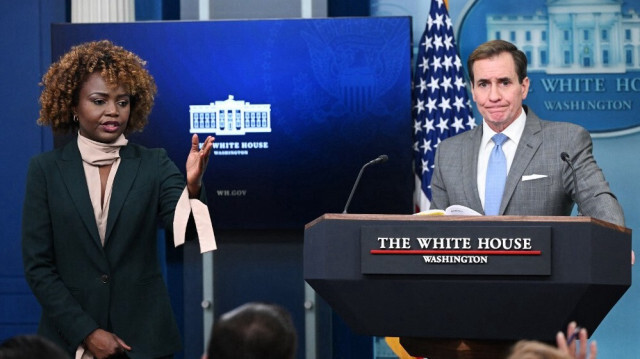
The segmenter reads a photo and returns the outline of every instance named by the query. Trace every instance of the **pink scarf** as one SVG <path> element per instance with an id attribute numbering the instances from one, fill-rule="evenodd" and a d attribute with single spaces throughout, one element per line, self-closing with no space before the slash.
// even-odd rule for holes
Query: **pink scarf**
<path id="1" fill-rule="evenodd" d="M 129 142 L 122 134 L 117 140 L 112 143 L 103 143 L 91 140 L 78 133 L 78 147 L 83 161 L 83 165 L 88 188 L 101 241 L 104 247 L 109 206 L 113 183 L 120 161 L 119 150 Z M 101 199 L 101 184 L 99 172 L 99 166 L 111 165 L 111 167 L 107 181 L 104 195 L 104 199 Z"/>

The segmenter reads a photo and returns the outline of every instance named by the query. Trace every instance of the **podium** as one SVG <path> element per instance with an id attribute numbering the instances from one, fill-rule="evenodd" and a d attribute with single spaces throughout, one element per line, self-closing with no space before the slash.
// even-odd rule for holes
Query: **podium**
<path id="1" fill-rule="evenodd" d="M 515 341 L 525 339 L 555 342 L 555 335 L 571 321 L 576 321 L 592 333 L 631 284 L 631 230 L 589 217 L 487 216 L 440 216 L 325 214 L 306 225 L 304 237 L 304 279 L 332 308 L 354 332 L 365 335 L 400 337 L 400 342 L 410 355 L 437 358 L 485 358 L 503 353 Z"/>

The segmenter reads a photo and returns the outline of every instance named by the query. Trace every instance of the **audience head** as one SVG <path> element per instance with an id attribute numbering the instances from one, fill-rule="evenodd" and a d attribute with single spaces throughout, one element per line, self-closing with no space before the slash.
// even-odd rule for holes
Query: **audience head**
<path id="1" fill-rule="evenodd" d="M 19 335 L 5 340 L 0 346 L 0 359 L 40 359 L 44 358 L 49 359 L 70 359 L 70 356 L 58 346 L 46 338 L 36 335 Z"/>
<path id="2" fill-rule="evenodd" d="M 212 359 L 294 359 L 297 342 L 295 329 L 289 312 L 280 306 L 262 303 L 248 303 L 222 315 L 214 324 L 205 358 Z"/>

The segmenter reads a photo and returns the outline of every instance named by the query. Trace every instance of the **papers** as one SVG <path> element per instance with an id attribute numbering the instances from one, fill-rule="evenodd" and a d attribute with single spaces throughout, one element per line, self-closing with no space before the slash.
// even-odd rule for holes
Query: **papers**
<path id="1" fill-rule="evenodd" d="M 431 210 L 422 211 L 414 214 L 414 215 L 429 216 L 434 216 L 445 215 L 446 213 L 444 210 L 440 209 L 429 209 Z"/>
<path id="2" fill-rule="evenodd" d="M 447 215 L 470 216 L 480 216 L 483 215 L 474 210 L 465 206 L 459 205 L 451 205 L 444 210 L 440 209 L 432 209 L 419 212 L 414 215 L 426 215 L 430 216 L 437 215 Z"/>
<path id="3" fill-rule="evenodd" d="M 465 206 L 459 205 L 453 205 L 446 208 L 445 213 L 447 215 L 454 215 L 473 216 L 481 216 L 482 214 L 472 209 Z"/>

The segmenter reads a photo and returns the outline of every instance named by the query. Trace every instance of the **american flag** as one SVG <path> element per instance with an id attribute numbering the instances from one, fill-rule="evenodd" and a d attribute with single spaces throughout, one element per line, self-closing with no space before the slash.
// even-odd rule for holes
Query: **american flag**
<path id="1" fill-rule="evenodd" d="M 420 41 L 413 86 L 414 149 L 416 182 L 414 200 L 417 211 L 428 210 L 431 197 L 430 183 L 432 175 L 436 148 L 441 141 L 476 126 L 471 107 L 461 60 L 458 54 L 451 21 L 444 0 L 432 0 L 425 30 Z"/>

